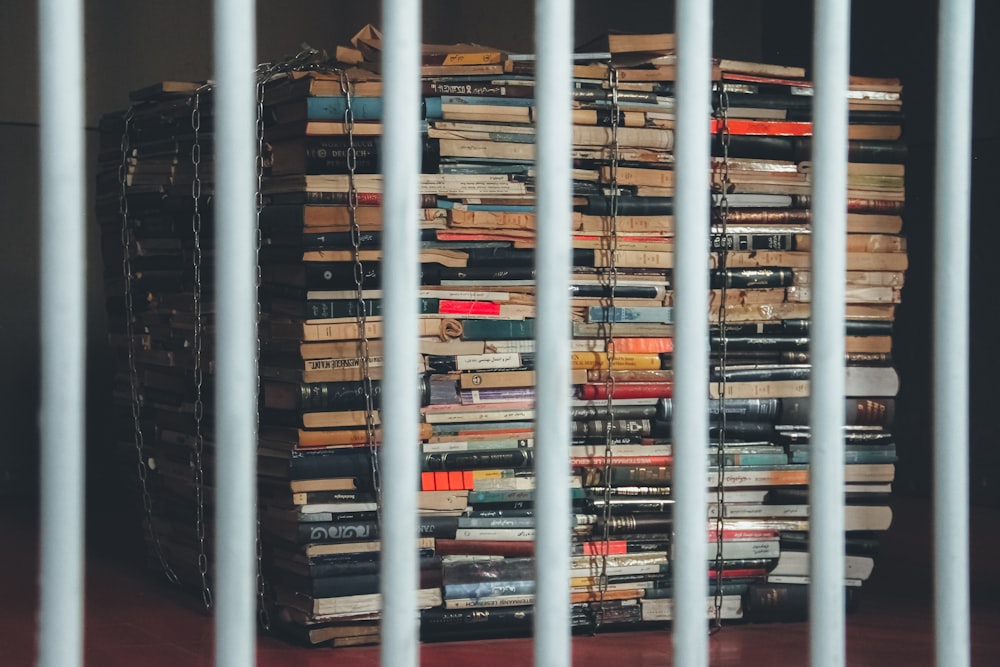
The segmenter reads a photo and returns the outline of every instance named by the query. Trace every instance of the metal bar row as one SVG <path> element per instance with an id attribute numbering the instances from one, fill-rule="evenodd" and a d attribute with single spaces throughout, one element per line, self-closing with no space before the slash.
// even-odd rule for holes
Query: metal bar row
<path id="1" fill-rule="evenodd" d="M 383 439 L 381 447 L 382 537 L 381 595 L 383 600 L 381 650 L 381 665 L 418 666 L 419 621 L 417 599 L 419 568 L 416 541 L 419 534 L 417 511 L 419 468 L 417 443 L 420 399 L 413 369 L 419 354 L 417 298 L 420 282 L 417 229 L 418 195 L 421 152 L 420 137 L 420 83 L 421 3 L 402 0 L 382 0 L 382 15 L 385 21 L 384 60 L 385 135 L 383 224 L 385 229 L 382 264 L 387 278 L 383 288 L 386 305 L 384 342 L 385 374 L 383 401 Z"/>
<path id="2" fill-rule="evenodd" d="M 84 555 L 86 282 L 85 265 L 86 200 L 84 186 L 85 179 L 83 6 L 82 0 L 52 0 L 39 4 L 40 215 L 41 387 L 39 422 L 41 443 L 40 462 L 40 599 L 38 661 L 44 667 L 73 667 L 81 664 L 83 649 Z"/>
<path id="3" fill-rule="evenodd" d="M 538 176 L 536 199 L 537 240 L 536 269 L 536 385 L 537 391 L 535 432 L 536 516 L 535 560 L 537 577 L 534 622 L 534 665 L 549 667 L 568 667 L 572 663 L 570 636 L 570 561 L 571 507 L 569 491 L 570 400 L 566 389 L 570 386 L 570 320 L 569 277 L 572 271 L 570 214 L 572 206 L 571 152 L 571 112 L 573 3 L 568 0 L 539 0 L 535 3 L 536 101 L 539 114 L 536 132 L 536 168 Z"/>
<path id="4" fill-rule="evenodd" d="M 710 225 L 709 199 L 705 196 L 710 190 L 710 133 L 707 129 L 711 110 L 712 3 L 699 0 L 679 0 L 675 11 L 678 54 L 675 145 L 675 237 L 673 287 L 675 291 L 673 426 L 674 464 L 671 489 L 674 499 L 674 543 L 672 562 L 674 581 L 673 645 L 675 665 L 707 666 L 706 600 L 708 596 L 707 484 L 708 418 L 708 372 L 709 334 L 705 295 L 709 293 L 709 274 L 706 259 L 706 233 Z"/>
<path id="5" fill-rule="evenodd" d="M 810 665 L 843 666 L 845 658 L 844 460 L 844 430 L 845 360 L 845 326 L 847 147 L 850 14 L 850 0 L 816 0 L 814 14 L 813 76 L 814 80 L 813 135 L 812 236 L 811 272 L 814 278 L 810 328 L 810 360 L 812 364 L 810 430 L 809 529 L 810 581 Z"/>
<path id="6" fill-rule="evenodd" d="M 216 466 L 214 579 L 216 586 L 215 604 L 215 660 L 217 665 L 247 666 L 256 664 L 256 493 L 257 391 L 256 362 L 258 349 L 257 310 L 256 154 L 256 32 L 255 3 L 242 0 L 214 0 L 214 63 L 216 75 L 215 218 L 217 222 L 216 279 L 216 305 L 217 366 L 215 439 L 217 460 L 225 464 Z"/>
<path id="7" fill-rule="evenodd" d="M 82 660 L 83 566 L 84 341 L 85 337 L 82 2 L 42 0 L 39 12 L 40 49 L 42 306 L 40 665 L 78 666 Z M 256 353 L 255 117 L 255 21 L 252 3 L 215 0 L 215 55 L 217 80 L 217 146 L 218 294 L 218 374 L 216 443 L 223 466 L 218 466 L 216 569 L 216 664 L 255 664 Z M 968 520 L 968 272 L 973 0 L 941 0 L 940 23 L 935 231 L 934 456 L 935 588 L 937 665 L 969 665 Z M 386 371 L 383 446 L 383 606 L 382 665 L 418 665 L 416 454 L 418 396 L 409 365 L 416 359 L 418 246 L 412 220 L 418 204 L 420 3 L 384 0 L 386 97 L 385 224 Z M 535 13 L 538 66 L 538 396 L 536 429 L 538 514 L 535 664 L 570 665 L 568 442 L 569 317 L 570 101 L 573 6 L 568 0 L 537 0 Z M 842 412 L 843 393 L 846 154 L 849 21 L 848 0 L 815 1 L 814 248 L 815 295 L 812 326 L 814 471 L 811 477 L 811 665 L 844 664 Z M 677 127 L 675 398 L 676 508 L 674 662 L 685 665 L 707 665 L 706 571 L 707 325 L 703 306 L 708 284 L 703 240 L 708 225 L 709 147 L 705 101 L 710 98 L 712 3 L 678 0 L 676 16 L 679 53 Z"/>
<path id="8" fill-rule="evenodd" d="M 933 454 L 935 650 L 937 666 L 970 665 L 969 564 L 969 413 L 969 275 L 972 89 L 974 26 L 974 0 L 940 0 L 936 114 L 933 291 Z"/>

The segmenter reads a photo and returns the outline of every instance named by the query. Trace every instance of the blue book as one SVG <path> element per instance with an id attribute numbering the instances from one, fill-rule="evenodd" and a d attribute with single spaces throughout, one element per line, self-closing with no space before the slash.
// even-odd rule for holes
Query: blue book
<path id="1" fill-rule="evenodd" d="M 641 322 L 671 324 L 673 320 L 673 308 L 668 306 L 650 307 L 619 307 L 611 308 L 603 306 L 591 306 L 588 312 L 588 322 Z"/>
<path id="2" fill-rule="evenodd" d="M 508 97 L 494 97 L 462 95 L 444 95 L 439 98 L 441 104 L 483 105 L 500 106 L 515 106 L 522 107 L 531 106 L 535 103 L 533 98 Z"/>
<path id="3" fill-rule="evenodd" d="M 305 98 L 307 120 L 320 120 L 343 121 L 347 108 L 347 98 L 343 96 L 314 96 Z M 351 110 L 355 120 L 380 120 L 383 116 L 383 97 L 367 97 L 351 96 Z M 423 100 L 424 118 L 441 118 L 441 97 L 429 97 Z"/>

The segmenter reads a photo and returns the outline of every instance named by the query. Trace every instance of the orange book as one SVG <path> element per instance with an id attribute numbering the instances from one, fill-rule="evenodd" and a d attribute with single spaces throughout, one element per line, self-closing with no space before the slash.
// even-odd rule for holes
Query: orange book
<path id="1" fill-rule="evenodd" d="M 438 490 L 435 481 L 435 472 L 421 472 L 421 491 L 434 491 Z M 439 489 L 442 490 L 449 490 L 447 489 Z"/>
<path id="2" fill-rule="evenodd" d="M 765 120 L 729 118 L 725 125 L 731 134 L 740 135 L 794 136 L 812 136 L 812 123 L 807 121 Z M 721 120 L 713 118 L 711 122 L 711 132 L 715 133 L 721 131 L 723 124 Z"/>
<path id="3" fill-rule="evenodd" d="M 673 339 L 666 337 L 623 337 L 613 339 L 613 345 L 615 352 L 620 353 L 650 354 L 665 353 L 671 353 L 673 350 Z"/>

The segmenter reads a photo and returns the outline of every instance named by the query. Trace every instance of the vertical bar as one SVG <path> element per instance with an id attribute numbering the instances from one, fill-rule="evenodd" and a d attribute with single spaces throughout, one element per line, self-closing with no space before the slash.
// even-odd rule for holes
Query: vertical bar
<path id="1" fill-rule="evenodd" d="M 934 551 L 935 641 L 936 665 L 960 667 L 970 665 L 968 469 L 968 401 L 969 325 L 968 284 L 969 278 L 971 137 L 974 22 L 974 0 L 941 0 L 938 43 L 934 258 L 934 343 L 933 384 L 935 388 L 933 409 L 934 485 Z"/>
<path id="2" fill-rule="evenodd" d="M 41 338 L 40 471 L 41 505 L 39 666 L 64 667 L 82 664 L 84 599 L 84 437 L 85 315 L 85 270 L 84 117 L 82 1 L 76 0 L 43 0 L 39 5 L 41 242 Z"/>
<path id="3" fill-rule="evenodd" d="M 845 576 L 844 541 L 844 443 L 843 439 L 845 370 L 844 366 L 845 332 L 847 124 L 847 94 L 849 74 L 850 0 L 816 0 L 814 16 L 814 129 L 812 159 L 814 164 L 812 233 L 814 240 L 811 261 L 815 287 L 812 305 L 810 356 L 812 361 L 810 467 L 810 665 L 843 665 L 845 658 L 844 584 Z"/>
<path id="4" fill-rule="evenodd" d="M 419 620 L 417 602 L 419 571 L 416 543 L 419 532 L 416 512 L 419 474 L 418 424 L 420 401 L 416 375 L 418 315 L 419 264 L 417 226 L 421 146 L 420 131 L 420 52 L 422 3 L 403 0 L 383 0 L 385 129 L 384 150 L 384 252 L 382 265 L 385 272 L 385 380 L 383 384 L 383 438 L 381 447 L 382 541 L 381 595 L 383 600 L 381 662 L 384 667 L 416 667 L 418 663 Z"/>
<path id="5" fill-rule="evenodd" d="M 674 257 L 675 299 L 675 340 L 674 443 L 675 449 L 674 484 L 676 540 L 674 551 L 674 664 L 694 667 L 707 664 L 706 602 L 708 594 L 707 494 L 708 400 L 708 325 L 705 300 L 709 290 L 709 275 L 707 269 L 709 217 L 710 167 L 711 32 L 713 3 L 702 0 L 679 0 L 676 11 L 678 58 L 676 117 L 675 176 L 677 181 L 674 212 L 677 225 Z"/>
<path id="6" fill-rule="evenodd" d="M 570 499 L 569 495 L 570 395 L 571 380 L 569 347 L 570 329 L 569 276 L 572 270 L 570 243 L 572 196 L 571 161 L 572 45 L 573 5 L 569 0 L 535 0 L 536 101 L 538 112 L 536 135 L 536 171 L 539 179 L 536 194 L 537 243 L 536 256 L 536 326 L 536 381 L 537 395 L 535 431 L 536 519 L 535 561 L 537 582 L 534 621 L 534 665 L 549 667 L 568 667 L 571 663 L 570 581 Z"/>
<path id="7" fill-rule="evenodd" d="M 216 538 L 215 545 L 216 619 L 215 664 L 248 667 L 255 664 L 255 627 L 257 378 L 256 373 L 257 325 L 255 199 L 256 186 L 255 85 L 256 33 L 255 3 L 237 0 L 216 0 L 214 6 L 214 60 L 217 82 L 215 121 L 217 271 L 216 296 L 217 315 L 216 456 Z"/>

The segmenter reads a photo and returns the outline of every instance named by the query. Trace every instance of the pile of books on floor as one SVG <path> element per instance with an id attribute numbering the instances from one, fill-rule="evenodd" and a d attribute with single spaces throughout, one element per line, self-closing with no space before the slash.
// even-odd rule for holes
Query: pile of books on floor
<path id="1" fill-rule="evenodd" d="M 105 114 L 100 120 L 100 145 L 96 203 L 100 232 L 110 343 L 116 359 L 114 441 L 120 451 L 124 477 L 135 487 L 136 528 L 143 526 L 150 566 L 187 586 L 201 590 L 210 601 L 211 528 L 214 451 L 211 371 L 214 357 L 213 255 L 211 94 L 198 83 L 167 81 L 131 92 L 129 110 Z"/>
<path id="2" fill-rule="evenodd" d="M 356 644 L 379 641 L 379 419 L 382 373 L 381 245 L 382 226 L 380 34 L 368 26 L 337 52 L 338 66 L 280 72 L 265 85 L 260 267 L 261 322 L 259 467 L 262 559 L 273 625 L 308 643 Z M 532 627 L 535 478 L 533 474 L 535 229 L 534 117 L 533 56 L 470 44 L 424 45 L 420 232 L 420 353 L 413 370 L 422 394 L 420 526 L 422 637 L 429 640 L 527 634 Z M 573 159 L 572 388 L 572 618 L 577 629 L 640 627 L 672 619 L 672 317 L 674 40 L 672 34 L 611 35 L 574 62 Z M 715 61 L 713 94 L 712 227 L 705 252 L 712 288 L 705 311 L 711 326 L 709 502 L 706 512 L 710 591 L 705 617 L 732 620 L 797 619 L 805 614 L 808 542 L 811 83 L 801 68 L 722 60 Z M 891 364 L 892 324 L 907 261 L 901 229 L 903 194 L 900 88 L 896 80 L 852 78 L 848 210 L 846 461 L 849 601 L 873 568 L 878 532 L 887 528 L 896 449 L 890 431 L 898 380 Z M 180 281 L 172 301 L 150 296 L 144 309 L 191 302 L 191 281 Z M 122 223 L 113 178 L 106 193 L 108 238 Z M 159 205 L 191 220 L 190 180 L 186 200 L 163 197 Z M 156 360 L 167 343 L 144 328 L 134 333 Z M 109 169 L 121 162 L 119 146 L 108 132 Z M 168 227 L 189 248 L 190 224 Z M 189 276 L 190 256 L 178 252 L 179 275 Z M 121 274 L 121 256 L 110 253 L 107 270 Z M 191 451 L 190 427 L 176 448 Z M 190 358 L 190 332 L 180 348 Z"/>

